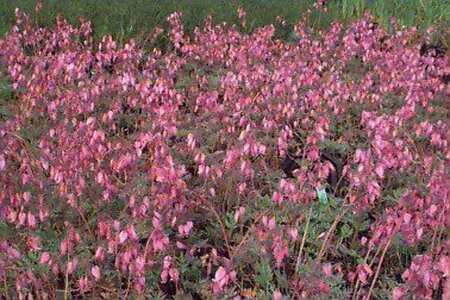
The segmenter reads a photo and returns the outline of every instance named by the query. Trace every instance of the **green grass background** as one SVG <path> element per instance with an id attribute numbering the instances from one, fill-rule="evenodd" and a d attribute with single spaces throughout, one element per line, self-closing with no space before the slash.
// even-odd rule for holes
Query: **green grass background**
<path id="1" fill-rule="evenodd" d="M 80 16 L 92 21 L 95 40 L 100 40 L 105 34 L 109 33 L 122 44 L 132 37 L 138 40 L 144 40 L 155 26 L 166 26 L 166 17 L 172 12 L 178 10 L 183 12 L 183 24 L 187 32 L 192 32 L 196 26 L 202 26 L 204 20 L 207 15 L 211 14 L 216 22 L 237 23 L 236 7 L 243 7 L 247 12 L 247 26 L 246 31 L 250 31 L 256 27 L 272 23 L 276 24 L 277 28 L 276 38 L 288 39 L 293 36 L 292 29 L 301 14 L 315 1 L 311 0 L 182 0 L 175 1 L 159 0 L 42 0 L 43 6 L 37 21 L 42 26 L 51 26 L 54 22 L 58 12 L 72 24 L 77 24 Z M 403 26 L 417 26 L 420 30 L 434 24 L 438 29 L 438 33 L 445 41 L 447 45 L 449 40 L 446 28 L 450 26 L 450 5 L 449 0 L 326 0 L 327 13 L 320 13 L 314 9 L 308 21 L 313 28 L 319 29 L 326 28 L 335 18 L 347 24 L 362 14 L 368 8 L 381 24 L 389 26 L 389 20 L 391 16 L 396 17 Z M 0 36 L 6 33 L 11 27 L 15 20 L 14 9 L 18 7 L 34 16 L 35 0 L 0 0 Z M 282 16 L 287 22 L 288 26 L 283 27 L 275 21 L 278 15 Z"/>

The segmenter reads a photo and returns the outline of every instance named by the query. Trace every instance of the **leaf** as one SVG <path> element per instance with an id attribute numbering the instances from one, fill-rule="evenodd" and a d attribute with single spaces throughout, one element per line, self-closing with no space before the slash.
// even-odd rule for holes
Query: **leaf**
<path id="1" fill-rule="evenodd" d="M 341 227 L 340 232 L 340 237 L 344 238 L 348 238 L 349 237 L 353 234 L 353 230 L 349 225 L 345 224 Z"/>
<path id="2" fill-rule="evenodd" d="M 321 187 L 322 188 L 316 188 L 316 192 L 320 203 L 324 205 L 326 205 L 328 202 L 327 195 L 325 189 Z"/>
<path id="3" fill-rule="evenodd" d="M 263 261 L 265 262 L 257 262 L 256 267 L 257 275 L 255 275 L 255 281 L 261 288 L 266 289 L 268 288 L 273 279 L 273 273 L 271 268 L 268 262 Z"/>

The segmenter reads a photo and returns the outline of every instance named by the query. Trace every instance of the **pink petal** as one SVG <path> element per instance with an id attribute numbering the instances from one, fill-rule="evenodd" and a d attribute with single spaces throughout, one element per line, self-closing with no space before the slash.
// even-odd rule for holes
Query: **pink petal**
<path id="1" fill-rule="evenodd" d="M 325 274 L 327 277 L 331 277 L 332 275 L 332 265 L 329 263 L 325 263 L 323 266 L 323 270 Z"/>
<path id="2" fill-rule="evenodd" d="M 121 233 L 120 231 L 119 238 L 119 242 L 120 244 L 124 243 L 127 239 L 128 237 L 128 233 L 124 231 L 122 231 Z"/>
<path id="3" fill-rule="evenodd" d="M 276 300 L 280 300 L 282 299 L 282 295 L 280 291 L 279 290 L 275 290 L 273 293 L 273 299 Z"/>
<path id="4" fill-rule="evenodd" d="M 382 165 L 378 164 L 375 169 L 375 172 L 381 179 L 384 178 L 384 169 Z"/>
<path id="5" fill-rule="evenodd" d="M 393 298 L 391 299 L 395 300 L 399 300 L 403 299 L 404 295 L 405 297 L 405 292 L 403 288 L 399 287 L 395 287 L 397 288 L 394 288 L 392 296 Z"/>
<path id="6" fill-rule="evenodd" d="M 98 266 L 94 266 L 93 268 L 92 266 L 91 273 L 97 282 L 100 278 L 100 270 Z"/>
<path id="7" fill-rule="evenodd" d="M 0 170 L 3 170 L 5 168 L 5 164 L 6 166 L 5 160 L 3 155 L 0 155 Z"/>
<path id="8" fill-rule="evenodd" d="M 412 215 L 408 213 L 405 213 L 403 217 L 403 219 L 405 223 L 405 224 L 409 224 L 411 219 L 412 219 Z"/>
<path id="9" fill-rule="evenodd" d="M 47 263 L 50 259 L 50 254 L 47 252 L 43 252 L 40 257 L 39 259 L 39 263 L 42 264 L 43 264 Z"/>
<path id="10" fill-rule="evenodd" d="M 218 267 L 220 268 L 216 271 L 214 280 L 213 281 L 217 282 L 221 280 L 225 277 L 227 273 L 225 268 L 223 267 Z"/>

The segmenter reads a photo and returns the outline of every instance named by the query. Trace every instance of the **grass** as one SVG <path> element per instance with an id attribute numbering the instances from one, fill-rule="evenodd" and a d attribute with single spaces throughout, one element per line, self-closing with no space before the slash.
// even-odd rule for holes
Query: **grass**
<path id="1" fill-rule="evenodd" d="M 236 9 L 242 6 L 247 12 L 247 27 L 243 30 L 250 31 L 259 26 L 271 23 L 277 23 L 277 37 L 287 40 L 293 36 L 292 32 L 293 26 L 303 12 L 305 12 L 315 0 L 232 0 L 182 0 L 178 1 L 158 0 L 153 1 L 145 0 L 131 0 L 127 1 L 115 0 L 43 0 L 43 6 L 37 21 L 42 26 L 51 26 L 59 13 L 72 24 L 77 24 L 80 16 L 92 21 L 95 39 L 100 40 L 105 34 L 110 33 L 117 40 L 123 43 L 132 38 L 143 41 L 156 26 L 163 26 L 167 24 L 165 20 L 168 15 L 174 11 L 179 10 L 183 12 L 183 24 L 188 33 L 192 32 L 195 27 L 203 25 L 203 21 L 207 15 L 211 14 L 216 22 L 238 23 Z M 444 29 L 450 25 L 450 6 L 446 0 L 328 0 L 324 2 L 327 8 L 327 13 L 320 13 L 313 10 L 309 22 L 313 28 L 320 29 L 327 27 L 333 20 L 337 19 L 344 23 L 350 22 L 368 9 L 384 25 L 388 27 L 392 16 L 399 20 L 400 24 L 407 26 L 416 26 L 422 29 L 434 24 L 438 29 L 438 35 L 444 37 L 444 42 L 448 47 L 449 35 Z M 15 20 L 14 11 L 17 7 L 33 15 L 34 11 L 35 0 L 0 0 L 0 35 L 4 35 L 11 27 Z M 281 16 L 287 21 L 287 26 L 282 26 L 276 22 L 276 16 Z"/>

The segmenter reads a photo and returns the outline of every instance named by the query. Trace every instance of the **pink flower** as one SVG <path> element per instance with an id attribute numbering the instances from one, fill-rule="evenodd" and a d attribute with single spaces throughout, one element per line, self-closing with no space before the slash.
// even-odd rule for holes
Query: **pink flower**
<path id="1" fill-rule="evenodd" d="M 245 213 L 245 207 L 241 207 L 243 206 L 239 207 L 239 209 L 235 211 L 234 216 L 234 222 L 237 223 L 238 223 L 239 219 L 239 217 Z"/>
<path id="2" fill-rule="evenodd" d="M 361 245 L 365 246 L 366 245 L 368 240 L 367 237 L 363 236 L 361 239 Z"/>
<path id="3" fill-rule="evenodd" d="M 365 263 L 363 264 L 358 265 L 357 270 L 358 278 L 362 283 L 367 284 L 367 276 L 370 276 L 374 273 L 366 263 Z"/>
<path id="4" fill-rule="evenodd" d="M 276 236 L 272 244 L 272 248 L 273 254 L 275 258 L 277 268 L 278 267 L 280 267 L 283 259 L 288 253 L 288 247 L 285 241 L 281 241 L 283 240 L 278 236 Z"/>
<path id="5" fill-rule="evenodd" d="M 121 231 L 119 235 L 119 242 L 120 244 L 124 243 L 127 239 L 128 237 L 128 233 L 125 231 Z"/>
<path id="6" fill-rule="evenodd" d="M 290 236 L 291 240 L 295 242 L 296 240 L 297 242 L 298 234 L 298 230 L 296 228 L 292 228 L 288 230 L 289 238 Z"/>
<path id="7" fill-rule="evenodd" d="M 220 292 L 224 291 L 225 286 L 227 285 L 230 280 L 234 281 L 236 278 L 236 274 L 235 272 L 231 270 L 227 270 L 227 269 L 221 266 L 216 272 L 213 280 L 212 289 L 214 294 L 220 293 Z"/>
<path id="8" fill-rule="evenodd" d="M 170 280 L 176 282 L 180 281 L 179 280 L 179 274 L 177 270 L 173 267 L 172 266 L 172 258 L 169 256 L 165 256 L 163 262 L 163 269 L 161 273 L 161 280 L 163 283 L 167 282 L 167 281 L 170 276 Z"/>
<path id="9" fill-rule="evenodd" d="M 5 161 L 4 157 L 1 153 L 0 156 L 0 171 L 4 169 L 6 164 Z"/>
<path id="10" fill-rule="evenodd" d="M 81 293 L 84 293 L 88 291 L 89 287 L 89 280 L 87 276 L 82 276 L 78 281 L 79 288 Z"/>
<path id="11" fill-rule="evenodd" d="M 72 261 L 70 261 L 67 265 L 67 270 L 68 274 L 69 274 L 73 273 L 76 268 L 78 264 L 78 258 L 76 257 L 74 257 Z"/>
<path id="12" fill-rule="evenodd" d="M 394 300 L 400 300 L 404 299 L 404 297 L 406 294 L 405 290 L 401 287 L 398 287 L 394 288 L 392 295 L 393 299 Z"/>
<path id="13" fill-rule="evenodd" d="M 331 277 L 332 275 L 332 265 L 329 263 L 325 263 L 322 268 L 323 268 L 324 273 L 327 277 Z"/>
<path id="14" fill-rule="evenodd" d="M 27 245 L 29 249 L 35 251 L 40 249 L 40 239 L 38 237 L 30 236 L 28 237 L 27 238 Z"/>
<path id="15" fill-rule="evenodd" d="M 381 164 L 377 164 L 376 169 L 375 167 L 375 172 L 382 180 L 384 177 L 384 168 Z"/>
<path id="16" fill-rule="evenodd" d="M 274 202 L 279 204 L 282 203 L 283 199 L 283 197 L 279 192 L 275 191 L 272 196 L 272 199 Z"/>
<path id="17" fill-rule="evenodd" d="M 104 251 L 102 246 L 99 246 L 95 252 L 94 259 L 97 261 L 103 261 L 104 257 Z"/>
<path id="18" fill-rule="evenodd" d="M 170 268 L 169 271 L 169 275 L 172 281 L 177 282 L 179 281 L 179 272 L 174 268 Z"/>
<path id="19" fill-rule="evenodd" d="M 244 9 L 240 7 L 238 9 L 238 18 L 240 19 L 246 16 L 246 13 Z"/>
<path id="20" fill-rule="evenodd" d="M 369 200 L 370 198 L 371 203 L 373 203 L 375 199 L 379 196 L 381 192 L 381 188 L 377 182 L 373 180 L 372 180 L 368 183 L 367 187 L 369 195 Z"/>
<path id="21" fill-rule="evenodd" d="M 37 0 L 35 3 L 35 8 L 34 8 L 36 13 L 37 13 L 41 10 L 42 6 L 42 2 L 41 0 Z"/>
<path id="22" fill-rule="evenodd" d="M 24 225 L 25 221 L 27 217 L 27 216 L 24 212 L 20 212 L 18 216 L 19 222 L 20 225 Z"/>
<path id="23" fill-rule="evenodd" d="M 160 230 L 155 229 L 151 235 L 152 244 L 155 251 L 163 251 L 169 243 L 169 239 L 166 235 L 165 237 L 164 233 Z"/>
<path id="24" fill-rule="evenodd" d="M 281 293 L 278 289 L 274 291 L 272 295 L 273 296 L 273 300 L 282 300 L 282 295 Z"/>
<path id="25" fill-rule="evenodd" d="M 34 229 L 36 226 L 36 220 L 34 216 L 34 215 L 29 212 L 28 211 L 27 218 L 28 226 L 32 229 Z"/>
<path id="26" fill-rule="evenodd" d="M 41 264 L 47 264 L 45 263 L 49 262 L 50 258 L 50 254 L 48 252 L 44 252 L 40 255 L 39 262 Z"/>
<path id="27" fill-rule="evenodd" d="M 187 225 L 180 225 L 178 226 L 178 230 L 179 234 L 183 236 L 187 236 L 192 228 L 193 228 L 193 222 L 191 221 L 189 221 L 185 224 Z"/>
<path id="28" fill-rule="evenodd" d="M 412 217 L 412 215 L 408 213 L 406 213 L 403 215 L 403 219 L 405 224 L 409 224 L 410 221 Z"/>
<path id="29" fill-rule="evenodd" d="M 100 268 L 97 266 L 93 266 L 91 269 L 91 273 L 95 280 L 96 281 L 98 281 L 100 278 Z"/>

